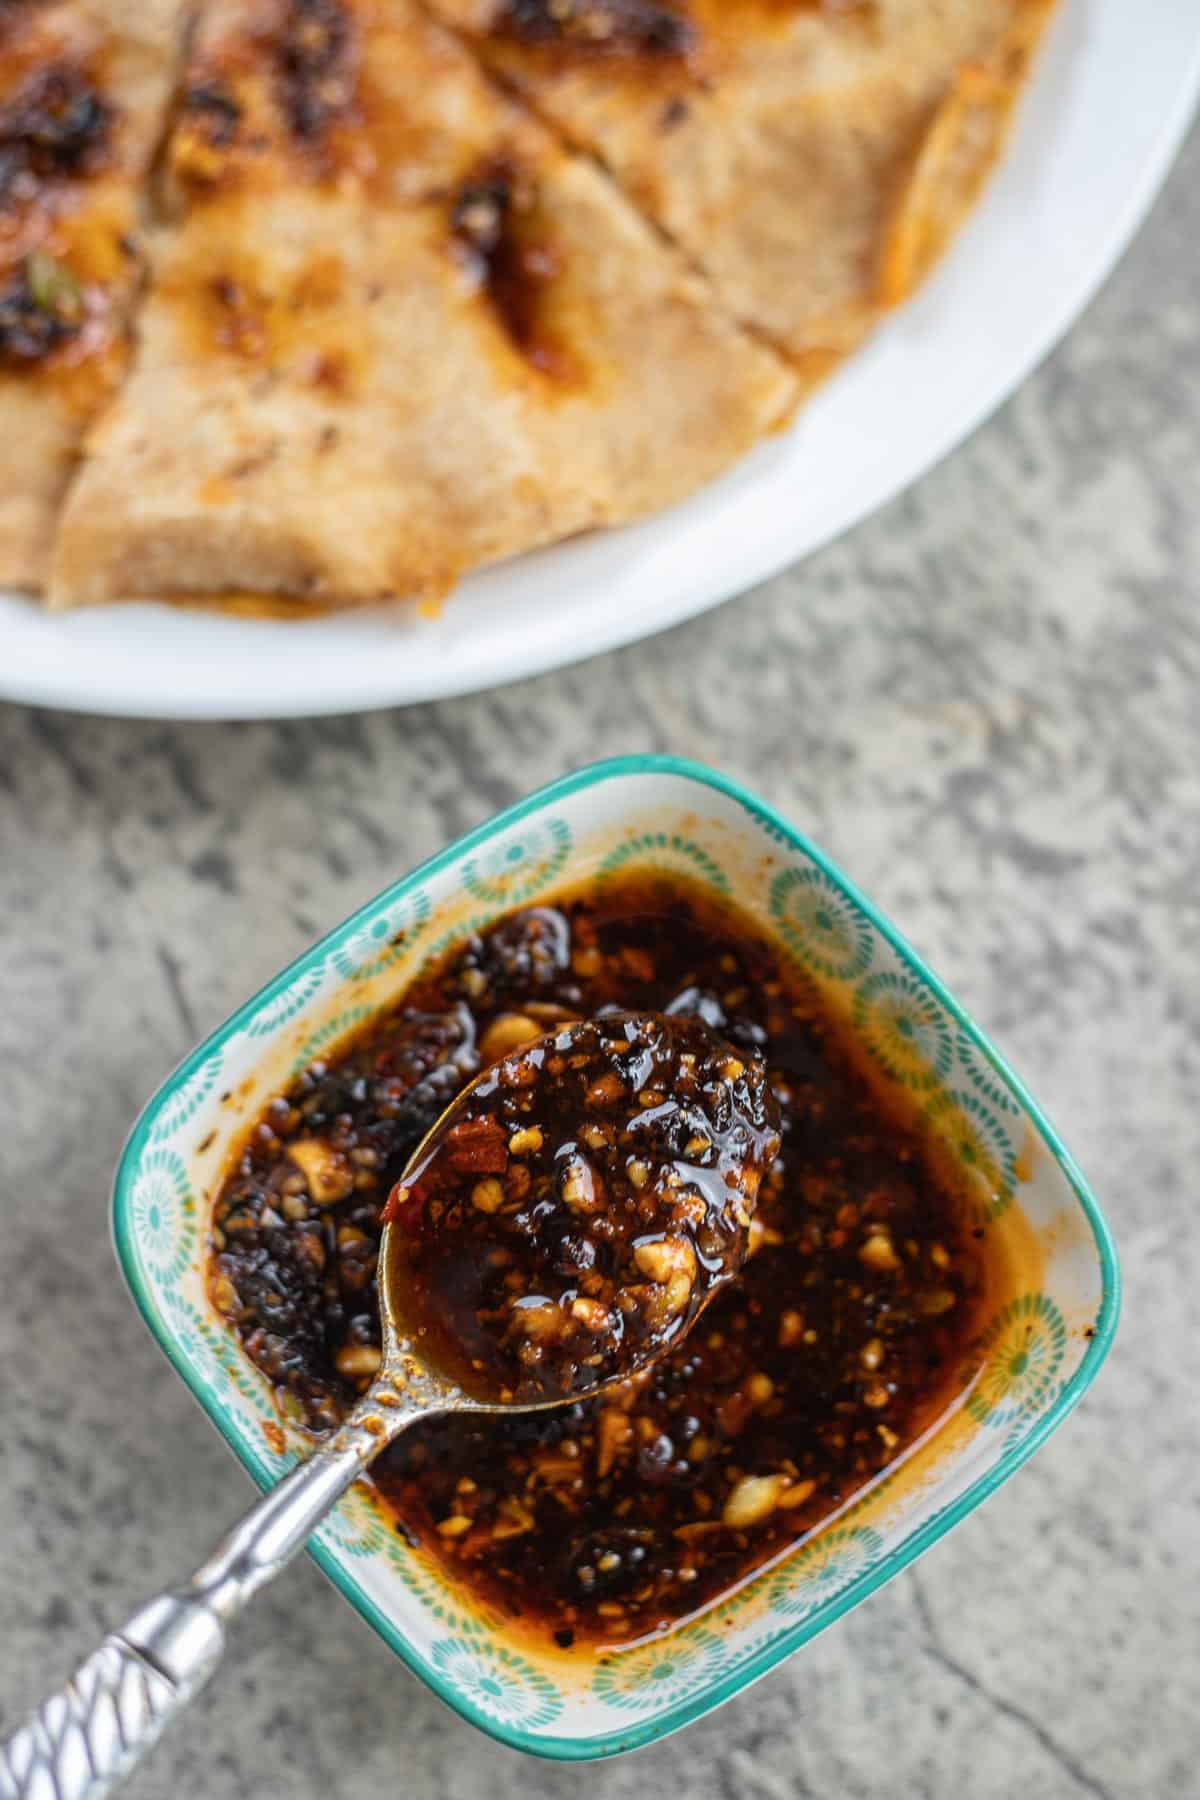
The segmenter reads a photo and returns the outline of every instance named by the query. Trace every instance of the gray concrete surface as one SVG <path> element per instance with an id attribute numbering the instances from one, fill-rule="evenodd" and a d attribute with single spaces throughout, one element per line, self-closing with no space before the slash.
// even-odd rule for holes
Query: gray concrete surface
<path id="1" fill-rule="evenodd" d="M 142 726 L 0 709 L 0 1393 L 0 1717 L 10 1722 L 137 1600 L 189 1566 L 247 1495 L 247 1483 L 153 1346 L 120 1287 L 106 1237 L 107 1181 L 127 1123 L 173 1060 L 286 958 L 395 874 L 535 783 L 604 753 L 666 747 L 729 767 L 810 829 L 891 912 L 1011 1054 L 1066 1135 L 1108 1206 L 1123 1252 L 1128 1304 L 1113 1358 L 1084 1407 L 1030 1466 L 926 1560 L 753 1691 L 667 1745 L 588 1771 L 560 1770 L 495 1749 L 424 1693 L 307 1563 L 262 1601 L 227 1669 L 130 1790 L 144 1800 L 557 1799 L 584 1788 L 597 1800 L 636 1800 L 662 1783 L 700 1800 L 1158 1800 L 1200 1793 L 1198 1477 L 1200 1086 L 1200 300 L 1200 138 L 1194 138 L 1152 220 L 1113 281 L 1057 354 L 967 447 L 872 521 L 818 557 L 705 619 L 628 651 L 490 696 L 373 718 L 228 728 Z"/>

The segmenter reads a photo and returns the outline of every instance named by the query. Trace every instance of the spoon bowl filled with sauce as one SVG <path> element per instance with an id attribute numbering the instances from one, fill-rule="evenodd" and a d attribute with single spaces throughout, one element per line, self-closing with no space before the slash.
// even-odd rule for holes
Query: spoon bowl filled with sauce
<path id="1" fill-rule="evenodd" d="M 384 1312 L 424 1359 L 452 1372 L 463 1393 L 499 1405 L 579 1398 L 605 1384 L 630 1378 L 677 1343 L 743 1264 L 758 1187 L 780 1149 L 778 1112 L 761 1058 L 740 1055 L 695 1019 L 612 1011 L 595 1020 L 566 1025 L 485 1069 L 427 1138 L 383 1209 Z"/>

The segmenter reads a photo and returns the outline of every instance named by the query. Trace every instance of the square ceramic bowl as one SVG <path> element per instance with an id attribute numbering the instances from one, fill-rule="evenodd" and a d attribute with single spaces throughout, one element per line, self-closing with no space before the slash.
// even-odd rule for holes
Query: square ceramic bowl
<path id="1" fill-rule="evenodd" d="M 671 758 L 631 757 L 596 765 L 560 780 L 485 824 L 380 895 L 286 969 L 180 1065 L 141 1114 L 122 1157 L 114 1189 L 115 1245 L 129 1288 L 159 1344 L 258 1484 L 274 1483 L 305 1446 L 277 1415 L 268 1387 L 207 1301 L 204 1276 L 207 1207 L 233 1140 L 284 1082 L 401 990 L 424 961 L 500 914 L 607 871 L 644 867 L 678 871 L 736 900 L 818 983 L 853 1035 L 871 1078 L 925 1122 L 933 1149 L 988 1233 L 1006 1284 L 978 1344 L 981 1368 L 958 1408 L 864 1495 L 809 1540 L 763 1569 L 724 1603 L 657 1639 L 594 1660 L 531 1646 L 450 1583 L 436 1564 L 408 1548 L 360 1485 L 314 1538 L 311 1552 L 332 1581 L 414 1672 L 465 1718 L 508 1745 L 547 1757 L 585 1760 L 645 1745 L 727 1699 L 814 1637 L 934 1543 L 1011 1475 L 1065 1417 L 1093 1379 L 1116 1328 L 1119 1276 L 1109 1233 L 1089 1189 L 1037 1105 L 952 997 L 886 920 L 802 834 L 727 777 Z"/>

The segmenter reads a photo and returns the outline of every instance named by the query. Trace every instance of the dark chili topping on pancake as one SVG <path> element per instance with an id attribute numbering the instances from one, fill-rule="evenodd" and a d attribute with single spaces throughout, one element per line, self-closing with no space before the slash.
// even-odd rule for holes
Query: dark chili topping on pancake
<path id="1" fill-rule="evenodd" d="M 113 113 L 86 70 L 67 62 L 36 71 L 19 91 L 0 106 L 0 205 L 11 206 L 35 201 L 43 185 L 88 174 L 100 163 L 106 151 Z"/>
<path id="2" fill-rule="evenodd" d="M 300 140 L 313 141 L 335 120 L 344 114 L 354 95 L 354 33 L 349 11 L 337 0 L 290 0 L 276 50 L 280 104 L 291 129 Z"/>
<path id="3" fill-rule="evenodd" d="M 219 79 L 213 78 L 192 84 L 183 95 L 181 113 L 190 128 L 213 149 L 225 149 L 234 142 L 241 117 L 241 107 L 226 85 Z"/>
<path id="4" fill-rule="evenodd" d="M 451 205 L 451 241 L 455 254 L 471 276 L 511 343 L 528 363 L 546 375 L 566 377 L 574 372 L 574 361 L 548 325 L 546 314 L 550 285 L 561 270 L 562 259 L 541 216 L 535 181 L 511 161 L 500 156 L 479 168 L 458 191 Z"/>
<path id="5" fill-rule="evenodd" d="M 79 332 L 86 313 L 79 285 L 65 264 L 43 251 L 32 251 L 0 282 L 0 367 L 24 366 L 45 358 Z"/>
<path id="6" fill-rule="evenodd" d="M 684 13 L 650 0 L 510 0 L 492 28 L 493 34 L 526 44 L 563 46 L 574 52 L 603 56 L 623 55 L 669 58 L 686 56 L 694 47 L 698 37 L 694 24 Z"/>

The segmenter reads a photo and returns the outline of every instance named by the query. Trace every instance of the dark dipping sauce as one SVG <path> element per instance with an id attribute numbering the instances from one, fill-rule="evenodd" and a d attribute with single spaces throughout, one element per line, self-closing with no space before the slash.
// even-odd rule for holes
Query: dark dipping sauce
<path id="1" fill-rule="evenodd" d="M 750 920 L 704 890 L 646 873 L 615 876 L 545 906 L 514 913 L 454 948 L 329 1064 L 315 1063 L 266 1109 L 215 1200 L 211 1296 L 276 1390 L 285 1415 L 323 1431 L 338 1422 L 380 1363 L 375 1267 L 383 1204 L 421 1138 L 478 1068 L 517 1052 L 556 1023 L 614 1007 L 700 1019 L 750 1065 L 761 1058 L 779 1115 L 783 1147 L 759 1186 L 746 1263 L 676 1348 L 621 1386 L 548 1412 L 505 1420 L 450 1418 L 411 1430 L 376 1463 L 375 1478 L 404 1535 L 432 1551 L 469 1592 L 559 1647 L 628 1643 L 703 1608 L 845 1506 L 956 1401 L 968 1376 L 986 1282 L 980 1231 L 957 1196 L 941 1184 L 917 1134 L 884 1107 L 815 986 Z"/>
<path id="2" fill-rule="evenodd" d="M 615 1011 L 570 1025 L 505 1057 L 482 1076 L 391 1193 L 383 1218 L 393 1225 L 388 1265 L 400 1328 L 422 1360 L 448 1374 L 476 1399 L 504 1403 L 559 1399 L 635 1373 L 677 1339 L 743 1264 L 759 1183 L 780 1149 L 777 1108 L 759 1055 L 738 1054 L 697 1019 Z"/>

